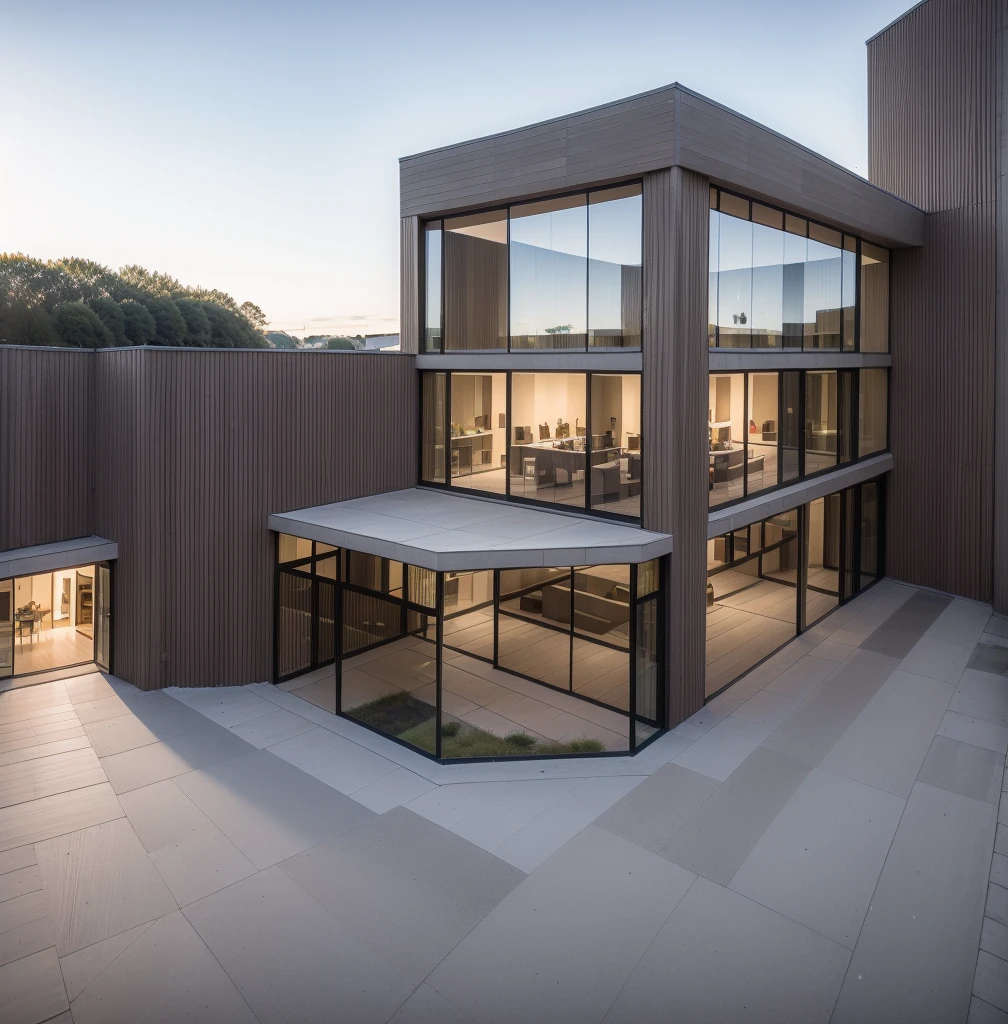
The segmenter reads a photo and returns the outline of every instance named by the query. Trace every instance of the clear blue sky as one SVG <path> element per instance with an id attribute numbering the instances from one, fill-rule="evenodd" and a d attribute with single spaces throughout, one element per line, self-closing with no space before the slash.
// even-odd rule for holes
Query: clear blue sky
<path id="1" fill-rule="evenodd" d="M 803 0 L 586 3 L 513 2 L 486 12 L 478 2 L 344 3 L 162 3 L 73 0 L 0 0 L 0 65 L 3 69 L 3 127 L 0 131 L 0 249 L 46 258 L 81 255 L 115 267 L 132 262 L 260 304 L 275 327 L 320 332 L 370 333 L 398 329 L 398 157 L 530 123 L 679 81 L 864 174 L 866 170 L 866 38 L 903 12 L 913 0 Z"/>

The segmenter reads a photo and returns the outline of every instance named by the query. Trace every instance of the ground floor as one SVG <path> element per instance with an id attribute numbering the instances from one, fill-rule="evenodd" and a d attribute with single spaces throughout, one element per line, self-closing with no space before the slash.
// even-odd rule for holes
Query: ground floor
<path id="1" fill-rule="evenodd" d="M 882 580 L 816 625 L 635 756 L 442 765 L 272 684 L 142 692 L 110 675 L 93 673 L 0 692 L 0 980 L 5 1020 L 19 1024 L 194 1020 L 271 1022 L 317 1019 L 333 1009 L 359 1024 L 429 1020 L 441 1022 L 723 1020 L 819 1022 L 995 1020 L 1008 1009 L 1008 953 L 1002 940 L 1008 852 L 997 827 L 1008 734 L 1008 622 L 982 605 Z"/>

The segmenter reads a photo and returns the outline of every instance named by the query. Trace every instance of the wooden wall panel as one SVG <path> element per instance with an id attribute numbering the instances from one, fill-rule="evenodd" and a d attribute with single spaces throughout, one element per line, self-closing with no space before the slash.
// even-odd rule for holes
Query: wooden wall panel
<path id="1" fill-rule="evenodd" d="M 642 521 L 644 528 L 673 534 L 675 548 L 669 559 L 666 661 L 669 667 L 669 720 L 673 726 L 701 708 L 704 700 L 707 498 L 704 432 L 706 420 L 708 352 L 706 333 L 709 180 L 678 167 L 644 176 L 644 237 L 643 442 L 648 450 Z"/>
<path id="2" fill-rule="evenodd" d="M 895 463 L 887 498 L 887 570 L 899 578 L 985 601 L 1008 611 L 1008 372 L 1003 293 L 1004 206 L 998 203 L 998 186 L 1004 171 L 1003 40 L 1007 6 L 999 0 L 928 0 L 868 42 L 869 158 L 871 180 L 922 206 L 926 212 L 923 249 L 893 252 L 890 329 L 892 353 L 891 445 Z"/>
<path id="3" fill-rule="evenodd" d="M 31 349 L 0 346 L 0 551 L 85 536 L 93 532 L 93 478 L 94 447 L 90 435 L 93 364 L 90 351 L 59 349 Z"/>
<path id="4" fill-rule="evenodd" d="M 443 232 L 443 269 L 446 285 L 444 291 L 444 337 L 446 350 L 464 349 L 468 351 L 506 349 L 508 342 L 508 246 L 456 231 Z"/>
<path id="5" fill-rule="evenodd" d="M 997 29 L 997 50 L 996 65 L 999 69 L 997 87 L 995 217 L 997 279 L 996 285 L 995 336 L 995 443 L 994 505 L 995 525 L 993 549 L 993 605 L 998 612 L 1008 615 L 1008 275 L 1005 270 L 1008 266 L 1008 75 L 1005 70 L 1008 59 L 1008 16 L 1003 8 Z"/>
<path id="6" fill-rule="evenodd" d="M 359 353 L 242 352 L 146 349 L 97 352 L 96 430 L 108 432 L 98 445 L 96 531 L 118 541 L 120 554 L 115 581 L 115 671 L 142 688 L 234 684 L 269 679 L 272 659 L 273 553 L 266 515 L 416 484 L 417 389 L 414 359 L 403 356 Z"/>
<path id="7" fill-rule="evenodd" d="M 404 352 L 416 354 L 419 350 L 420 314 L 420 269 L 422 264 L 420 248 L 419 226 L 417 216 L 401 217 L 400 253 L 400 350 Z"/>

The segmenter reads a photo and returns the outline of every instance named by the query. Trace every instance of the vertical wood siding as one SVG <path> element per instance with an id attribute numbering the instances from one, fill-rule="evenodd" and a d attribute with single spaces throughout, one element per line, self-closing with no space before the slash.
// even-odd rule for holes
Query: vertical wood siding
<path id="1" fill-rule="evenodd" d="M 416 354 L 419 349 L 420 311 L 420 251 L 419 222 L 416 216 L 401 217 L 400 249 L 400 351 Z"/>
<path id="2" fill-rule="evenodd" d="M 60 349 L 25 349 L 0 346 L 0 551 L 85 536 L 93 532 L 93 474 L 94 446 L 90 433 L 93 380 L 91 352 Z"/>
<path id="3" fill-rule="evenodd" d="M 119 543 L 115 601 L 115 667 L 118 674 L 142 688 L 235 684 L 268 679 L 271 673 L 274 553 L 266 523 L 267 514 L 415 485 L 416 477 L 417 390 L 414 360 L 405 357 L 362 353 L 265 353 L 145 349 L 96 353 L 96 531 Z"/>
<path id="4" fill-rule="evenodd" d="M 994 543 L 993 604 L 998 613 L 1008 614 L 1008 275 L 1005 270 L 1008 266 L 1008 74 L 1005 70 L 1008 59 L 1008 12 L 1002 6 L 997 32 L 996 65 L 999 69 L 997 85 L 997 172 L 995 198 L 996 263 L 998 270 L 996 285 L 995 345 L 995 443 L 994 512 L 995 520 Z"/>
<path id="5" fill-rule="evenodd" d="M 868 44 L 869 158 L 871 181 L 921 206 L 926 211 L 924 248 L 893 251 L 890 330 L 892 354 L 891 443 L 894 461 L 887 501 L 887 570 L 898 578 L 1005 606 L 1008 599 L 1008 380 L 1004 320 L 998 318 L 998 245 L 1005 212 L 998 208 L 999 154 L 1004 145 L 999 96 L 1004 86 L 998 47 L 1003 34 L 1006 4 L 997 0 L 928 0 Z"/>
<path id="6" fill-rule="evenodd" d="M 650 469 L 644 487 L 643 527 L 673 534 L 675 547 L 670 559 L 666 631 L 670 721 L 673 726 L 701 708 L 704 698 L 705 632 L 704 597 L 707 523 L 706 464 L 704 438 L 708 349 L 706 335 L 709 180 L 679 167 L 644 175 L 644 232 L 643 437 Z"/>
<path id="7" fill-rule="evenodd" d="M 444 329 L 446 350 L 488 350 L 508 348 L 508 246 L 456 231 L 445 231 L 443 235 L 443 269 L 446 285 L 444 289 Z"/>

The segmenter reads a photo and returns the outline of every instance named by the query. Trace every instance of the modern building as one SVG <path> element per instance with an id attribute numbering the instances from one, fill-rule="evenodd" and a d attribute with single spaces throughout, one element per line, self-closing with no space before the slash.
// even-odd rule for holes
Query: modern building
<path id="1" fill-rule="evenodd" d="M 439 759 L 632 753 L 885 574 L 1008 608 L 1008 343 L 1005 339 L 1005 8 L 994 0 L 926 0 L 868 42 L 870 181 L 680 85 L 401 160 L 401 353 L 127 350 L 87 353 L 0 349 L 0 389 L 9 437 L 1 448 L 0 593 L 0 674 L 19 675 L 68 658 L 93 659 L 143 688 L 273 681 L 307 699 Z"/>

